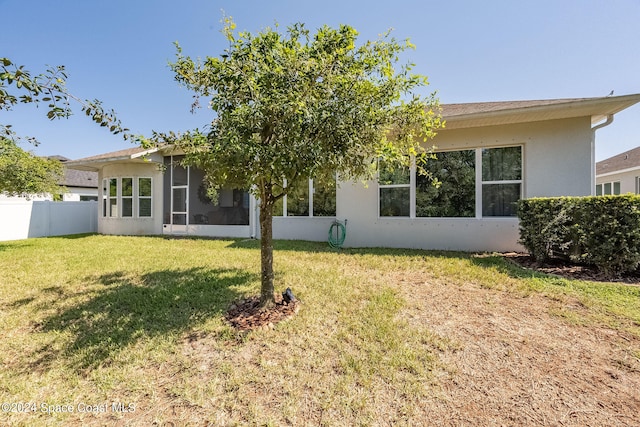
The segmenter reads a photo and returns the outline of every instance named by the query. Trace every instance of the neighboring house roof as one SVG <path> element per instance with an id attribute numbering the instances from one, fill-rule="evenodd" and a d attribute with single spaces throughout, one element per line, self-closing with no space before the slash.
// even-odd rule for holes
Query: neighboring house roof
<path id="1" fill-rule="evenodd" d="M 640 147 L 635 148 L 603 160 L 596 163 L 596 176 L 600 176 L 640 169 Z"/>
<path id="2" fill-rule="evenodd" d="M 78 188 L 98 188 L 98 174 L 94 171 L 86 171 L 67 168 L 67 162 L 71 160 L 65 156 L 57 155 L 53 155 L 51 156 L 46 156 L 47 159 L 60 161 L 63 165 L 64 169 L 64 179 L 58 183 L 62 186 Z"/>
<path id="3" fill-rule="evenodd" d="M 60 183 L 66 187 L 98 188 L 98 172 L 80 170 L 70 169 L 65 166 L 65 174 L 63 182 Z"/>
<path id="4" fill-rule="evenodd" d="M 53 155 L 51 156 L 47 156 L 47 159 L 52 160 L 57 160 L 64 163 L 65 162 L 71 159 L 68 158 L 60 155 Z"/>

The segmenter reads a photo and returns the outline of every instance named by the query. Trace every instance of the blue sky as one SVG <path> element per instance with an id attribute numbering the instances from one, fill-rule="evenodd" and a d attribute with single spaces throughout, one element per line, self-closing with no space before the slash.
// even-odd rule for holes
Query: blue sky
<path id="1" fill-rule="evenodd" d="M 67 86 L 74 95 L 87 99 L 100 99 L 107 107 L 115 109 L 119 117 L 133 133 L 149 135 L 151 131 L 179 131 L 206 125 L 214 114 L 205 108 L 193 115 L 189 112 L 192 94 L 175 83 L 167 64 L 175 55 L 174 41 L 179 41 L 186 54 L 196 57 L 219 56 L 227 45 L 220 31 L 222 12 L 233 17 L 239 29 L 256 32 L 277 22 L 283 27 L 295 22 L 304 22 L 311 30 L 323 25 L 349 24 L 359 30 L 361 40 L 373 39 L 392 27 L 396 38 L 410 38 L 417 48 L 405 57 L 416 64 L 415 71 L 428 76 L 431 84 L 427 91 L 436 91 L 442 103 L 605 96 L 613 89 L 616 95 L 640 93 L 640 0 L 529 0 L 369 1 L 327 0 L 320 2 L 284 0 L 113 0 L 106 2 L 91 0 L 0 0 L 2 27 L 0 38 L 0 56 L 6 56 L 35 73 L 44 70 L 46 65 L 65 65 L 69 75 Z M 43 109 L 20 105 L 12 111 L 0 113 L 2 123 L 11 124 L 19 134 L 38 138 L 42 144 L 37 147 L 24 146 L 40 155 L 58 154 L 74 159 L 130 147 L 130 143 L 110 134 L 82 116 L 79 106 L 70 120 L 47 121 Z M 617 115 L 613 124 L 597 132 L 596 156 L 599 160 L 640 145 L 640 104 Z"/>

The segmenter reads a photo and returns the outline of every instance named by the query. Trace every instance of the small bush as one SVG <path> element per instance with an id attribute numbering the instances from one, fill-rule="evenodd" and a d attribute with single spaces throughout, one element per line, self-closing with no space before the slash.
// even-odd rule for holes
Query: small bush
<path id="1" fill-rule="evenodd" d="M 618 196 L 539 198 L 520 200 L 518 207 L 518 215 L 520 219 L 520 242 L 536 260 L 541 262 L 551 258 L 562 258 L 577 262 L 594 265 L 608 276 L 616 276 L 636 270 L 640 264 L 640 196 L 626 195 Z"/>

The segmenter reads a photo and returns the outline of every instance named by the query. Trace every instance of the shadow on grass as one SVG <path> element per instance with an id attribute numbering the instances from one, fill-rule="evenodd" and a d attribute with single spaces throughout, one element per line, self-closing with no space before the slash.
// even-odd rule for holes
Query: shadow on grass
<path id="1" fill-rule="evenodd" d="M 0 252 L 8 250 L 24 249 L 32 246 L 33 245 L 25 240 L 21 240 L 19 241 L 14 241 L 0 242 Z"/>
<path id="2" fill-rule="evenodd" d="M 62 356 L 74 368 L 87 368 L 99 365 L 131 344 L 150 337 L 179 333 L 223 313 L 231 301 L 240 296 L 237 288 L 256 280 L 256 275 L 243 270 L 192 268 L 184 270 L 166 270 L 149 273 L 141 276 L 130 276 L 123 272 L 118 272 L 85 278 L 86 282 L 100 283 L 105 289 L 90 292 L 89 299 L 75 304 L 46 319 L 41 325 L 40 331 L 70 334 L 71 338 L 60 350 L 52 350 L 51 345 L 39 351 L 39 357 L 33 364 L 40 367 Z M 68 298 L 78 297 L 77 293 Z"/>
<path id="3" fill-rule="evenodd" d="M 42 238 L 49 239 L 60 239 L 71 240 L 80 239 L 92 236 L 98 235 L 99 234 L 94 232 L 90 232 L 88 233 L 82 233 L 65 235 L 45 236 Z"/>
<path id="4" fill-rule="evenodd" d="M 469 258 L 473 265 L 487 269 L 491 269 L 516 279 L 545 278 L 559 280 L 558 278 L 545 273 L 529 269 L 522 267 L 500 255 L 474 255 Z"/>
<path id="5" fill-rule="evenodd" d="M 331 248 L 327 242 L 323 241 L 285 240 L 273 240 L 274 252 L 281 251 L 306 252 L 317 253 L 334 253 L 348 255 L 379 255 L 383 256 L 396 255 L 417 256 L 424 255 L 438 257 L 463 258 L 472 256 L 472 253 L 456 251 L 426 250 L 420 249 L 398 248 L 375 247 L 357 248 Z M 238 239 L 229 243 L 226 247 L 236 249 L 251 249 L 260 250 L 260 239 Z"/>

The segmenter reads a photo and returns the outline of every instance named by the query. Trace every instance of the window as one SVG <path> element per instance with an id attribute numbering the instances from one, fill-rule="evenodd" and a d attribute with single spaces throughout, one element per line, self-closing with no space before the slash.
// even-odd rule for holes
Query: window
<path id="1" fill-rule="evenodd" d="M 293 186 L 288 189 L 286 202 L 287 210 L 287 216 L 309 216 L 310 209 L 309 208 L 309 184 L 307 180 L 299 185 Z"/>
<path id="2" fill-rule="evenodd" d="M 314 218 L 315 217 L 320 217 L 325 216 L 332 217 L 336 216 L 336 180 L 334 176 L 333 178 L 325 181 L 319 179 L 311 181 L 312 197 L 311 205 Z"/>
<path id="3" fill-rule="evenodd" d="M 274 216 L 319 217 L 336 215 L 336 184 L 335 177 L 327 180 L 306 180 L 289 187 L 287 195 L 276 202 L 274 206 Z M 285 186 L 290 185 L 285 182 Z"/>
<path id="4" fill-rule="evenodd" d="M 102 198 L 103 202 L 103 217 L 120 217 L 124 218 L 143 217 L 152 217 L 152 207 L 151 178 L 141 177 L 135 179 L 131 177 L 123 178 L 107 178 L 103 180 Z"/>
<path id="5" fill-rule="evenodd" d="M 521 147 L 507 147 L 501 148 L 482 149 L 482 216 L 516 216 L 516 205 L 521 196 L 522 170 Z"/>
<path id="6" fill-rule="evenodd" d="M 107 179 L 103 179 L 102 194 L 102 215 L 103 217 L 107 217 L 108 195 L 108 181 Z"/>
<path id="7" fill-rule="evenodd" d="M 152 182 L 151 178 L 138 178 L 138 217 L 152 217 L 152 203 L 151 205 L 152 197 Z"/>
<path id="8" fill-rule="evenodd" d="M 91 196 L 81 195 L 80 197 L 80 201 L 98 201 L 98 197 L 96 196 Z"/>
<path id="9" fill-rule="evenodd" d="M 602 183 L 596 185 L 596 196 L 609 195 L 619 195 L 621 190 L 620 185 L 620 181 L 613 181 L 615 182 Z M 638 192 L 638 177 L 636 177 L 636 192 Z"/>
<path id="10" fill-rule="evenodd" d="M 108 217 L 117 217 L 117 189 L 118 185 L 117 184 L 118 180 L 115 178 L 111 178 L 109 181 L 109 212 Z"/>
<path id="11" fill-rule="evenodd" d="M 122 178 L 121 196 L 122 204 L 122 217 L 133 217 L 133 178 Z"/>
<path id="12" fill-rule="evenodd" d="M 409 168 L 397 165 L 388 165 L 383 160 L 378 163 L 379 173 L 378 179 L 379 185 L 379 195 L 380 199 L 379 210 L 380 217 L 406 217 L 410 216 L 411 172 Z"/>
<path id="13" fill-rule="evenodd" d="M 462 150 L 464 151 L 438 152 L 435 159 L 429 159 L 425 165 L 425 170 L 440 182 L 436 187 L 428 176 L 416 175 L 416 217 L 475 217 L 475 150 Z"/>
<path id="14" fill-rule="evenodd" d="M 427 160 L 425 166 L 426 176 L 417 173 L 415 165 L 410 168 L 388 168 L 383 162 L 379 162 L 379 217 L 408 217 L 412 218 L 441 217 L 453 218 L 458 217 L 507 217 L 516 215 L 516 205 L 522 194 L 522 146 L 511 147 L 483 148 L 436 153 L 436 158 Z"/>

